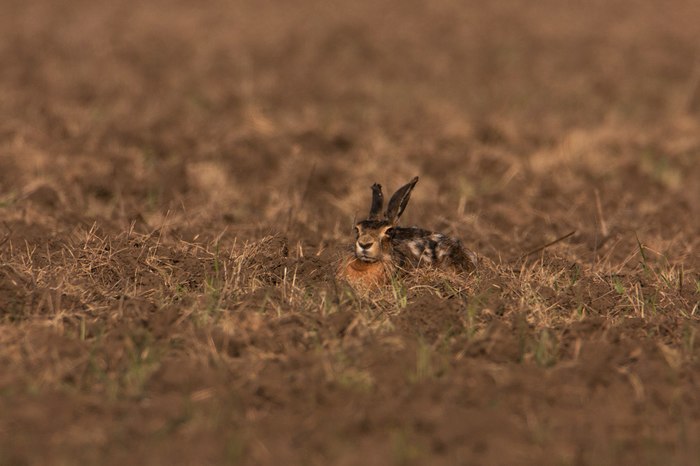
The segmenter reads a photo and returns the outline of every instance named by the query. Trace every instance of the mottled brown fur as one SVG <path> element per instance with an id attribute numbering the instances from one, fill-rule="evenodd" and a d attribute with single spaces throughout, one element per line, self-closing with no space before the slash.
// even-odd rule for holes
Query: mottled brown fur
<path id="1" fill-rule="evenodd" d="M 387 283 L 389 280 L 391 269 L 386 263 L 378 261 L 376 262 L 365 262 L 355 258 L 351 258 L 343 263 L 339 271 L 339 276 L 344 279 L 353 284 L 368 287 L 381 285 Z"/>

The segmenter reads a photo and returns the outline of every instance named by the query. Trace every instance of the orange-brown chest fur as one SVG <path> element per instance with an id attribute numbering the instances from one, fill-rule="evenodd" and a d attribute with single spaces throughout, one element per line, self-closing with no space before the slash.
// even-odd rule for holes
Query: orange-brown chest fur
<path id="1" fill-rule="evenodd" d="M 383 284 L 388 281 L 388 272 L 384 263 L 380 261 L 369 263 L 361 261 L 357 258 L 353 258 L 348 261 L 344 262 L 339 271 L 339 275 L 353 285 L 368 286 L 375 286 Z"/>

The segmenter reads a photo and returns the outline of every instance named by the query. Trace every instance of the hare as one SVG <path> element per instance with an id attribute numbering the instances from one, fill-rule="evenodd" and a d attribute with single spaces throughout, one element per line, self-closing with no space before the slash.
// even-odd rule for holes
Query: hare
<path id="1" fill-rule="evenodd" d="M 415 227 L 398 227 L 397 223 L 408 203 L 411 193 L 419 178 L 415 177 L 407 184 L 398 189 L 392 196 L 382 217 L 383 199 L 382 186 L 376 183 L 372 187 L 372 199 L 368 217 L 355 225 L 356 240 L 354 246 L 354 254 L 341 268 L 341 275 L 349 281 L 366 285 L 379 284 L 384 282 L 398 269 L 425 266 L 448 267 L 463 271 L 471 271 L 477 267 L 477 259 L 475 254 L 464 249 L 459 240 L 442 234 Z"/>

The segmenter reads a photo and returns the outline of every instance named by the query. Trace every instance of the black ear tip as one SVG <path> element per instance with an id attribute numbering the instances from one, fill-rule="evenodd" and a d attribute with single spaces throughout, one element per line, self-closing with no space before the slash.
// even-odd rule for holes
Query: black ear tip
<path id="1" fill-rule="evenodd" d="M 410 184 L 414 185 L 418 182 L 419 178 L 420 177 L 416 176 L 411 180 Z"/>

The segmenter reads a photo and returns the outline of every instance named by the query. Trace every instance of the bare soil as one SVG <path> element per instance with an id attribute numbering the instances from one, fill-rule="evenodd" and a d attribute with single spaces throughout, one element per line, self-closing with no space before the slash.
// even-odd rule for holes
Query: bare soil
<path id="1" fill-rule="evenodd" d="M 245 464 L 372 465 L 403 464 L 673 465 L 699 464 L 700 441 L 700 5 L 696 0 L 650 1 L 354 1 L 33 1 L 3 0 L 0 21 L 0 465 Z M 374 290 L 356 290 L 336 278 L 335 267 L 350 250 L 353 222 L 367 213 L 373 181 L 393 190 L 416 175 L 421 177 L 402 221 L 455 236 L 480 256 L 480 269 L 469 276 L 425 268 Z"/>

